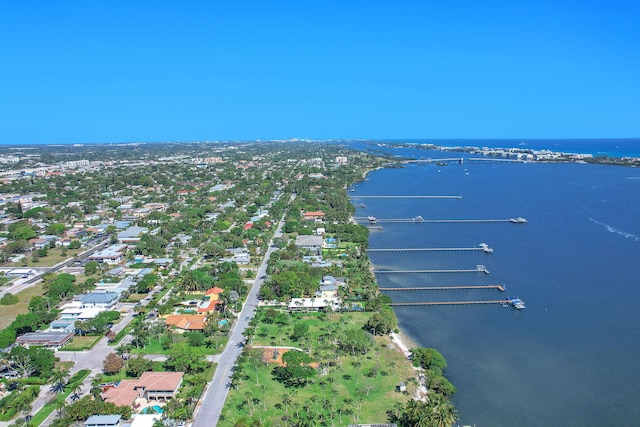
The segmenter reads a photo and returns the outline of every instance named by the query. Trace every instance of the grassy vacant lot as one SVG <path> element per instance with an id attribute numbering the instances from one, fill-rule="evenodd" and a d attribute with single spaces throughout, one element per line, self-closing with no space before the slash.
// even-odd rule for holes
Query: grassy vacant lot
<path id="1" fill-rule="evenodd" d="M 0 330 L 5 328 L 20 314 L 28 313 L 28 304 L 33 296 L 43 296 L 42 284 L 40 283 L 23 290 L 15 295 L 20 299 L 17 304 L 5 306 L 0 306 Z"/>
<path id="2" fill-rule="evenodd" d="M 157 338 L 151 338 L 143 348 L 136 348 L 131 352 L 134 354 L 163 354 L 167 351 L 163 348 L 162 343 L 166 338 L 166 334 L 162 334 Z M 206 355 L 212 355 L 219 354 L 225 347 L 228 340 L 228 336 L 216 335 L 206 339 L 211 342 L 209 347 L 204 345 L 196 348 L 198 348 Z M 175 334 L 173 338 L 173 343 L 179 343 L 188 341 L 182 334 Z"/>
<path id="3" fill-rule="evenodd" d="M 42 257 L 38 259 L 38 262 L 33 263 L 31 255 L 24 258 L 27 262 L 27 267 L 51 267 L 57 264 L 70 258 L 75 256 L 86 249 L 81 249 L 67 250 L 65 256 L 62 256 L 60 249 L 50 249 L 48 252 L 46 257 Z M 15 266 L 23 266 L 23 259 L 17 263 L 10 264 L 12 263 L 7 264 L 8 267 Z"/>
<path id="4" fill-rule="evenodd" d="M 103 338 L 103 336 L 75 336 L 70 343 L 63 347 L 60 351 L 80 351 L 87 350 L 93 347 L 93 345 Z"/>
<path id="5" fill-rule="evenodd" d="M 401 352 L 389 346 L 390 340 L 387 336 L 375 336 L 375 345 L 365 354 L 354 354 L 337 350 L 333 336 L 338 336 L 348 329 L 361 328 L 368 317 L 367 312 L 324 315 L 313 314 L 292 316 L 290 324 L 285 326 L 259 323 L 251 346 L 292 346 L 310 350 L 311 358 L 320 363 L 312 383 L 300 388 L 288 388 L 274 379 L 272 372 L 278 361 L 273 359 L 274 349 L 265 350 L 249 349 L 249 355 L 242 371 L 243 377 L 237 389 L 232 389 L 223 412 L 224 419 L 219 426 L 232 426 L 243 417 L 258 418 L 268 425 L 276 425 L 286 417 L 313 419 L 317 422 L 323 419 L 331 424 L 339 425 L 388 422 L 387 411 L 393 409 L 396 402 L 406 402 L 409 396 L 396 391 L 396 386 L 403 380 L 411 393 L 414 389 L 415 370 Z M 294 323 L 303 322 L 309 324 L 309 331 L 304 339 L 296 341 L 290 339 Z"/>

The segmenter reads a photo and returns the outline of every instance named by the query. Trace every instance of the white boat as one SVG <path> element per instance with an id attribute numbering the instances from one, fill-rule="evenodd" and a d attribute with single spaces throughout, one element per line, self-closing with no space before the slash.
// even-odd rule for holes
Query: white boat
<path id="1" fill-rule="evenodd" d="M 513 307 L 519 310 L 524 309 L 526 308 L 524 302 L 519 298 L 512 298 L 508 300 L 510 301 L 510 302 Z"/>
<path id="2" fill-rule="evenodd" d="M 517 218 L 512 218 L 511 217 L 510 222 L 515 223 L 521 224 L 522 223 L 526 223 L 528 222 L 525 218 L 521 217 L 515 217 Z"/>

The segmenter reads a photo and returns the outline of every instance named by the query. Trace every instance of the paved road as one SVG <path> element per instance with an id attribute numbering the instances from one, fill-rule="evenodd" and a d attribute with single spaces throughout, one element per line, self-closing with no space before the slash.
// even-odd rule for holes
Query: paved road
<path id="1" fill-rule="evenodd" d="M 73 361 L 74 365 L 69 372 L 69 378 L 82 369 L 89 369 L 91 372 L 80 388 L 79 396 L 83 396 L 90 392 L 92 385 L 92 381 L 97 374 L 102 373 L 103 361 L 108 354 L 114 352 L 117 346 L 109 346 L 107 338 L 105 336 L 90 350 L 78 352 L 64 351 L 57 351 L 56 355 L 62 361 Z M 112 329 L 117 334 L 132 321 L 133 309 L 128 314 L 123 317 L 120 322 L 114 325 Z M 50 393 L 46 392 L 41 394 L 33 406 L 32 414 L 35 414 L 44 404 L 51 397 Z M 56 416 L 55 410 L 40 426 L 45 427 L 49 426 Z M 125 337 L 120 344 L 126 343 L 130 337 Z M 43 387 L 48 390 L 48 386 Z M 69 397 L 66 401 L 70 401 Z"/>
<path id="2" fill-rule="evenodd" d="M 197 406 L 194 416 L 195 420 L 191 426 L 196 427 L 209 427 L 217 425 L 224 404 L 229 391 L 229 386 L 231 381 L 232 369 L 243 349 L 245 339 L 243 335 L 244 331 L 254 314 L 258 303 L 258 294 L 263 281 L 262 277 L 266 274 L 267 263 L 272 252 L 276 250 L 270 243 L 269 247 L 257 272 L 256 278 L 247 298 L 246 302 L 231 331 L 229 340 L 225 349 L 218 357 L 219 363 L 212 380 L 207 386 L 203 397 Z M 284 214 L 278 224 L 274 237 L 280 237 L 282 233 Z"/>
<path id="3" fill-rule="evenodd" d="M 9 292 L 15 295 L 17 293 L 32 286 L 40 280 L 44 274 L 55 272 L 74 263 L 75 261 L 83 259 L 104 248 L 110 244 L 109 240 L 107 240 L 94 247 L 77 255 L 76 257 L 70 258 L 55 265 L 55 266 L 48 268 L 35 268 L 29 267 L 39 272 L 32 277 L 16 280 L 10 285 L 0 290 L 0 298 Z"/>

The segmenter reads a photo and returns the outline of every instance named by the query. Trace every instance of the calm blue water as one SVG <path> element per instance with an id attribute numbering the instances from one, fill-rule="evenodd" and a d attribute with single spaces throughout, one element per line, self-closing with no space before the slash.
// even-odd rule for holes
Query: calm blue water
<path id="1" fill-rule="evenodd" d="M 383 218 L 409 218 L 420 214 L 426 219 L 501 219 L 519 216 L 529 219 L 529 224 L 379 224 L 384 228 L 370 234 L 370 247 L 470 247 L 486 241 L 495 253 L 370 253 L 371 261 L 378 267 L 394 269 L 467 269 L 483 263 L 490 271 L 489 275 L 478 273 L 377 275 L 380 287 L 498 284 L 507 285 L 504 295 L 497 290 L 409 291 L 388 293 L 397 301 L 496 299 L 517 295 L 526 302 L 527 310 L 519 311 L 497 305 L 475 306 L 404 307 L 395 309 L 402 329 L 421 345 L 439 349 L 448 361 L 447 375 L 459 390 L 454 400 L 461 416 L 460 425 L 493 426 L 591 426 L 640 425 L 640 363 L 640 281 L 640 170 L 622 167 L 573 164 L 468 164 L 443 167 L 414 165 L 401 169 L 384 169 L 371 173 L 366 181 L 356 184 L 354 195 L 463 195 L 462 200 L 366 199 L 366 208 L 357 208 L 356 215 Z M 407 156 L 436 157 L 439 153 L 405 149 L 393 151 Z"/>

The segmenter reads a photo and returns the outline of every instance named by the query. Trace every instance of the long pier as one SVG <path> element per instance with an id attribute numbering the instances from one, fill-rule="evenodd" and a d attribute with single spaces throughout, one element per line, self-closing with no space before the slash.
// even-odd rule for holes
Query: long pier
<path id="1" fill-rule="evenodd" d="M 525 163 L 525 160 L 519 159 L 508 159 L 492 157 L 470 157 L 466 159 L 468 164 L 469 163 L 521 163 Z"/>
<path id="2" fill-rule="evenodd" d="M 470 305 L 493 304 L 508 305 L 512 305 L 511 300 L 507 299 L 500 300 L 484 300 L 462 301 L 441 301 L 419 302 L 392 302 L 387 305 L 394 306 L 422 306 L 445 305 Z"/>
<path id="3" fill-rule="evenodd" d="M 369 248 L 367 252 L 430 252 L 453 251 L 481 251 L 485 253 L 493 253 L 493 249 L 489 247 L 486 243 L 482 243 L 477 247 L 465 247 L 433 248 Z"/>
<path id="4" fill-rule="evenodd" d="M 462 195 L 349 195 L 348 198 L 367 199 L 462 199 Z"/>
<path id="5" fill-rule="evenodd" d="M 359 221 L 368 221 L 374 223 L 423 223 L 427 224 L 440 223 L 517 223 L 512 219 L 435 219 L 405 218 L 391 218 L 387 219 L 376 218 L 375 221 L 368 218 L 360 217 L 354 217 L 354 220 Z"/>
<path id="6" fill-rule="evenodd" d="M 464 157 L 456 157 L 452 158 L 437 158 L 421 159 L 417 159 L 405 160 L 398 162 L 403 164 L 418 163 L 457 163 L 461 164 L 464 163 Z"/>
<path id="7" fill-rule="evenodd" d="M 463 157 L 456 157 L 454 158 L 439 158 L 419 159 L 415 159 L 401 160 L 394 162 L 385 163 L 383 166 L 397 165 L 401 164 L 420 163 L 457 163 L 461 164 L 465 162 Z"/>
<path id="8" fill-rule="evenodd" d="M 501 285 L 464 285 L 462 286 L 438 286 L 416 287 L 382 287 L 378 289 L 381 291 L 417 291 L 442 290 L 462 290 L 485 289 L 496 289 L 503 293 L 506 289 Z"/>
<path id="9" fill-rule="evenodd" d="M 483 265 L 477 265 L 475 269 L 441 269 L 419 270 L 377 270 L 379 269 L 374 270 L 374 274 L 386 274 L 419 273 L 474 273 L 481 272 L 489 275 L 489 270 Z"/>

